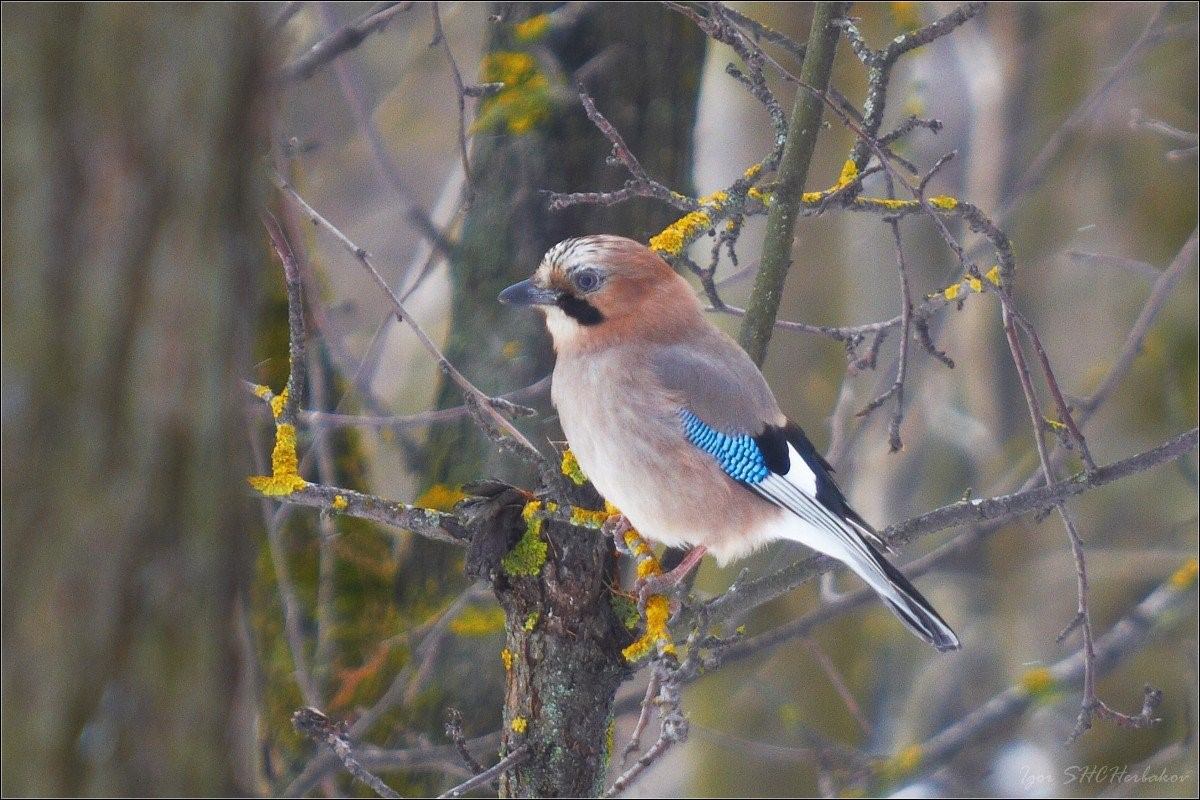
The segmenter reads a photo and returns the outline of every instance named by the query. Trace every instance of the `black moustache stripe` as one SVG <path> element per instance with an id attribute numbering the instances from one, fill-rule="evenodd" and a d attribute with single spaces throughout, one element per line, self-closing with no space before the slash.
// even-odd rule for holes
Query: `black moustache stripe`
<path id="1" fill-rule="evenodd" d="M 582 325 L 591 327 L 604 321 L 604 316 L 595 306 L 583 299 L 572 295 L 564 294 L 559 296 L 556 304 L 562 311 Z"/>

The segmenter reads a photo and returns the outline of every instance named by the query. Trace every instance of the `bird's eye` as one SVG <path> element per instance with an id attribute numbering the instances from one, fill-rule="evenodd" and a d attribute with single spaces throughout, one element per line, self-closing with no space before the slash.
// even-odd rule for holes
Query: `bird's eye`
<path id="1" fill-rule="evenodd" d="M 572 280 L 575 285 L 580 291 L 587 292 L 595 290 L 601 284 L 601 276 L 596 270 L 590 269 L 582 269 L 575 271 L 572 275 Z"/>

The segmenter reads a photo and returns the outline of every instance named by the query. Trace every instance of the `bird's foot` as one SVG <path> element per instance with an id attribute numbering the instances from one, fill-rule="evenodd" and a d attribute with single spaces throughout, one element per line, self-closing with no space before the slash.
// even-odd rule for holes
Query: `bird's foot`
<path id="1" fill-rule="evenodd" d="M 635 585 L 638 603 L 638 612 L 645 617 L 648 603 L 652 597 L 659 596 L 666 597 L 669 604 L 669 613 L 672 618 L 680 611 L 682 604 L 679 595 L 679 585 L 667 579 L 665 574 L 639 579 Z"/>
<path id="2" fill-rule="evenodd" d="M 609 517 L 601 526 L 601 530 L 604 535 L 611 537 L 618 553 L 625 555 L 633 555 L 625 539 L 625 535 L 632 527 L 627 518 L 623 514 L 617 513 Z"/>
<path id="3" fill-rule="evenodd" d="M 707 550 L 706 546 L 700 545 L 689 550 L 680 563 L 667 573 L 651 574 L 639 578 L 636 584 L 639 611 L 645 613 L 647 603 L 653 595 L 664 595 L 669 599 L 672 617 L 677 613 L 681 604 L 678 596 L 680 587 L 689 575 L 696 569 Z"/>

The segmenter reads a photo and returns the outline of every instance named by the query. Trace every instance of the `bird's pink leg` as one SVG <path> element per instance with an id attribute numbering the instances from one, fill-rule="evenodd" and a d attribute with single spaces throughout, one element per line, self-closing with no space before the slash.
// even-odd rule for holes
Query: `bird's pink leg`
<path id="1" fill-rule="evenodd" d="M 639 609 L 644 610 L 648 599 L 655 594 L 665 594 L 677 588 L 698 565 L 707 551 L 706 547 L 701 544 L 690 549 L 678 565 L 668 572 L 658 575 L 648 576 L 639 580 L 638 585 Z"/>

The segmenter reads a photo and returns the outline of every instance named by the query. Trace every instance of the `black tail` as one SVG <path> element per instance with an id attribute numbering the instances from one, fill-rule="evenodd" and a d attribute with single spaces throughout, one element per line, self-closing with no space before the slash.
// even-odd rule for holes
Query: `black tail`
<path id="1" fill-rule="evenodd" d="M 876 560 L 890 584 L 899 596 L 898 600 L 884 595 L 880 595 L 897 616 L 918 636 L 942 652 L 957 650 L 962 646 L 954 632 L 925 598 L 904 575 L 871 547 L 876 556 Z"/>

